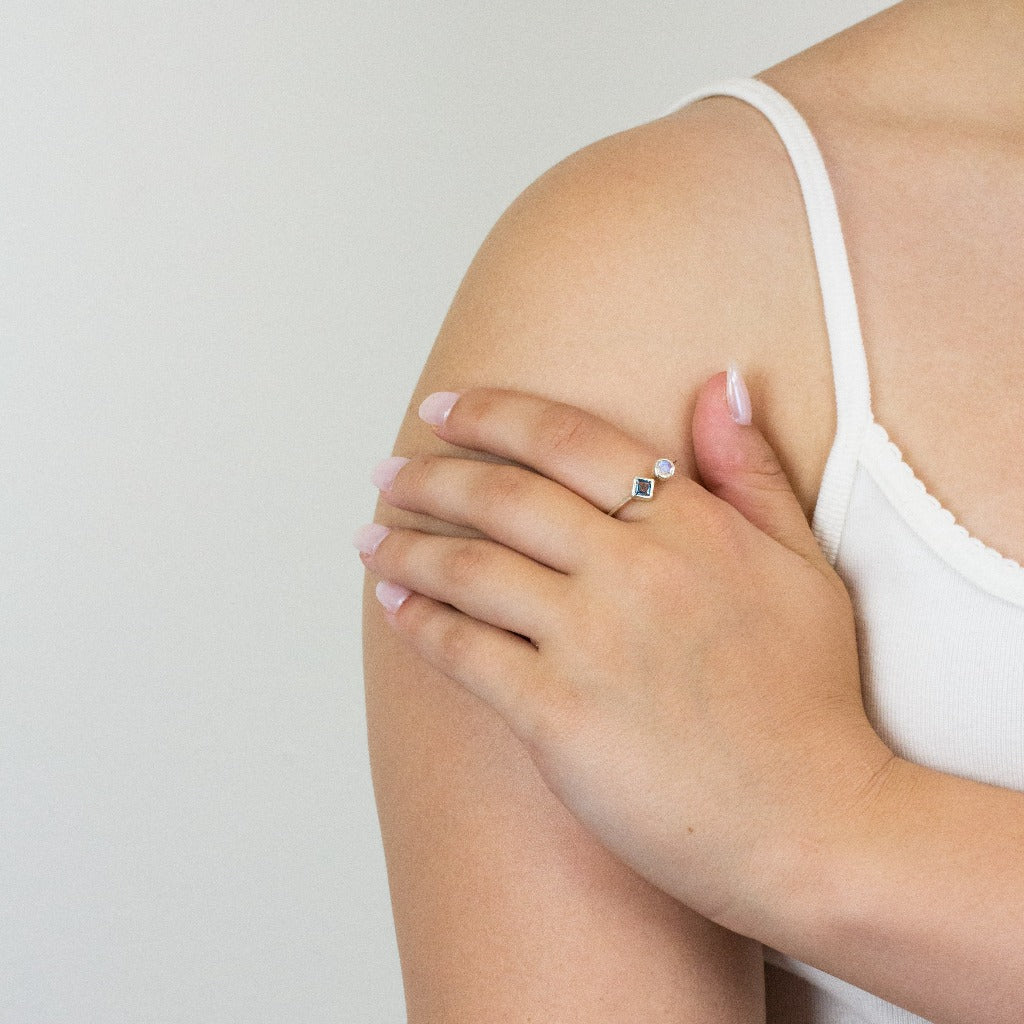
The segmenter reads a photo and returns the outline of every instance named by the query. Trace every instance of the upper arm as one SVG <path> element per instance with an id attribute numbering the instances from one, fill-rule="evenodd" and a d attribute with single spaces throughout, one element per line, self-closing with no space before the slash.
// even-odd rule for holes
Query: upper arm
<path id="1" fill-rule="evenodd" d="M 736 1024 L 764 1020 L 763 969 L 760 946 L 709 923 L 647 883 L 598 844 L 548 790 L 520 743 L 490 708 L 414 655 L 386 625 L 368 579 L 364 599 L 366 705 L 372 774 L 385 851 L 410 1024 L 508 1020 Z M 735 357 L 746 371 L 780 357 L 773 304 L 804 300 L 782 295 L 759 264 L 765 247 L 800 246 L 755 203 L 737 206 L 742 184 L 722 174 L 753 175 L 728 147 L 736 132 L 709 110 L 654 122 L 588 146 L 542 175 L 505 212 L 488 235 L 461 283 L 408 407 L 393 452 L 408 455 L 431 451 L 483 458 L 440 441 L 415 415 L 420 401 L 430 392 L 483 384 L 534 392 L 596 412 L 676 459 L 679 469 L 694 475 L 689 422 L 698 387 Z M 375 521 L 455 534 L 470 532 L 380 503 Z M 763 234 L 748 252 L 743 231 Z"/>

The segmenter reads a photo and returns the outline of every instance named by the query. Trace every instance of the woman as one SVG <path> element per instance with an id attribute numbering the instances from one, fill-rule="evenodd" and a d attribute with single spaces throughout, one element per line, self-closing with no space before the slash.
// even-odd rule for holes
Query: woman
<path id="1" fill-rule="evenodd" d="M 1024 567 L 1024 481 L 1013 448 L 1024 422 L 1012 392 L 1024 377 L 1024 355 L 1005 341 L 1019 321 L 1020 273 L 1024 4 L 907 0 L 761 73 L 729 94 L 692 92 L 672 114 L 586 147 L 541 176 L 496 223 L 459 288 L 379 483 L 378 525 L 359 537 L 369 571 L 365 623 L 368 735 L 411 1024 L 463 1021 L 1018 1021 L 1024 1017 Z M 653 480 L 651 500 L 623 501 L 632 474 Z M 733 359 L 750 388 L 720 372 Z"/>

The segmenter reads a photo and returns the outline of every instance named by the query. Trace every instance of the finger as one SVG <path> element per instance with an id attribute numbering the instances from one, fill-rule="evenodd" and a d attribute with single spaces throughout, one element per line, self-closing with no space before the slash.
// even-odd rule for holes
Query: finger
<path id="1" fill-rule="evenodd" d="M 490 624 L 471 618 L 460 611 L 425 595 L 414 592 L 409 594 L 395 611 L 385 610 L 387 620 L 427 662 L 487 703 L 506 721 L 514 733 L 525 743 L 532 743 L 537 733 L 543 691 L 538 684 L 540 676 L 540 655 L 529 641 Z M 392 596 L 382 585 L 392 581 L 381 580 L 376 589 L 382 604 Z"/>
<path id="2" fill-rule="evenodd" d="M 474 387 L 463 390 L 441 423 L 432 425 L 440 438 L 462 447 L 490 452 L 532 468 L 578 494 L 604 513 L 613 509 L 630 494 L 634 477 L 654 478 L 653 467 L 658 458 L 676 459 L 676 453 L 651 451 L 650 447 L 598 416 L 568 404 L 509 389 Z M 685 500 L 703 490 L 698 483 L 677 472 L 670 480 L 655 480 L 658 495 L 672 493 L 677 500 Z M 646 518 L 653 509 L 636 510 L 638 505 L 647 503 L 639 499 L 629 502 L 616 517 L 622 519 Z M 431 396 L 422 405 L 420 410 L 430 416 Z"/>
<path id="3" fill-rule="evenodd" d="M 381 495 L 390 505 L 462 526 L 472 527 L 505 547 L 516 550 L 535 562 L 564 573 L 576 572 L 596 547 L 604 550 L 611 527 L 609 517 L 597 515 L 593 505 L 562 485 L 524 467 L 456 457 L 427 455 L 411 457 L 398 471 Z"/>
<path id="4" fill-rule="evenodd" d="M 522 636 L 538 644 L 554 632 L 559 610 L 565 606 L 567 578 L 506 547 L 486 539 L 452 537 L 396 527 L 390 530 L 372 553 L 361 556 L 368 569 L 375 574 L 438 601 L 446 603 L 474 619 Z"/>

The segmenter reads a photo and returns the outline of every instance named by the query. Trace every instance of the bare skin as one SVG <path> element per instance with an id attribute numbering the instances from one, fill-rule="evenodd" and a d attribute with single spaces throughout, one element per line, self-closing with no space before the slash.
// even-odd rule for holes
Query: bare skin
<path id="1" fill-rule="evenodd" d="M 1024 17 L 1024 3 L 907 0 L 757 75 L 785 95 L 805 117 L 822 151 L 835 192 L 859 308 L 875 413 L 925 486 L 971 534 L 1024 565 L 1024 467 L 1017 448 L 1024 433 L 1024 405 L 1012 399 L 1024 386 L 1024 347 L 1014 343 L 1020 332 L 1024 289 Z M 808 445 L 797 461 L 823 468 L 834 424 L 833 395 L 819 392 L 806 411 Z M 797 358 L 807 361 L 816 377 L 825 370 L 828 350 L 824 334 L 804 336 Z M 814 482 L 804 496 L 809 510 L 818 488 Z"/>
<path id="2" fill-rule="evenodd" d="M 786 151 L 765 118 L 746 104 L 720 96 L 587 149 L 550 175 L 496 230 L 457 296 L 418 387 L 393 453 L 447 451 L 419 428 L 414 409 L 429 391 L 482 383 L 536 391 L 595 411 L 670 452 L 692 410 L 685 397 L 732 356 L 743 366 L 756 410 L 810 521 L 835 428 L 831 364 L 805 216 Z M 859 305 L 876 414 L 928 488 L 972 534 L 1024 563 L 1024 477 L 1013 454 L 1024 416 L 1008 398 L 1024 380 L 1024 353 L 1007 341 L 1020 316 L 1024 151 L 1019 99 L 1023 95 L 1024 5 L 908 0 L 758 74 L 792 101 L 814 131 L 834 183 Z M 764 1019 L 759 947 L 701 922 L 662 898 L 589 841 L 541 784 L 499 721 L 404 652 L 382 622 L 369 583 L 366 602 L 367 708 L 371 752 L 412 1024 L 451 1024 L 463 1020 L 702 1020 L 733 1024 Z M 698 249 L 705 279 L 686 240 L 695 211 L 715 228 Z M 378 506 L 375 521 L 431 528 L 425 521 Z M 703 206 L 680 195 L 680 180 L 708 199 Z M 638 201 L 621 209 L 608 198 L 628 192 Z M 684 449 L 678 466 L 692 476 L 692 460 Z M 637 367 L 661 366 L 657 382 Z"/>

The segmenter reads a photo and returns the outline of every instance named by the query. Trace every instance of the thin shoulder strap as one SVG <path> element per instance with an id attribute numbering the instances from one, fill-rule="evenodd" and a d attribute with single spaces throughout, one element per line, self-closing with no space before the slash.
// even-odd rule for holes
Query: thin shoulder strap
<path id="1" fill-rule="evenodd" d="M 857 457 L 864 430 L 872 418 L 870 387 L 860 323 L 846 249 L 832 186 L 819 148 L 804 118 L 783 95 L 763 81 L 750 77 L 733 77 L 715 81 L 686 93 L 660 116 L 665 116 L 697 100 L 714 95 L 727 95 L 747 102 L 760 110 L 775 127 L 785 146 L 796 171 L 806 210 L 819 279 L 830 349 L 836 400 L 837 433 L 825 468 L 811 527 L 830 563 L 834 564 L 857 463 Z"/>

